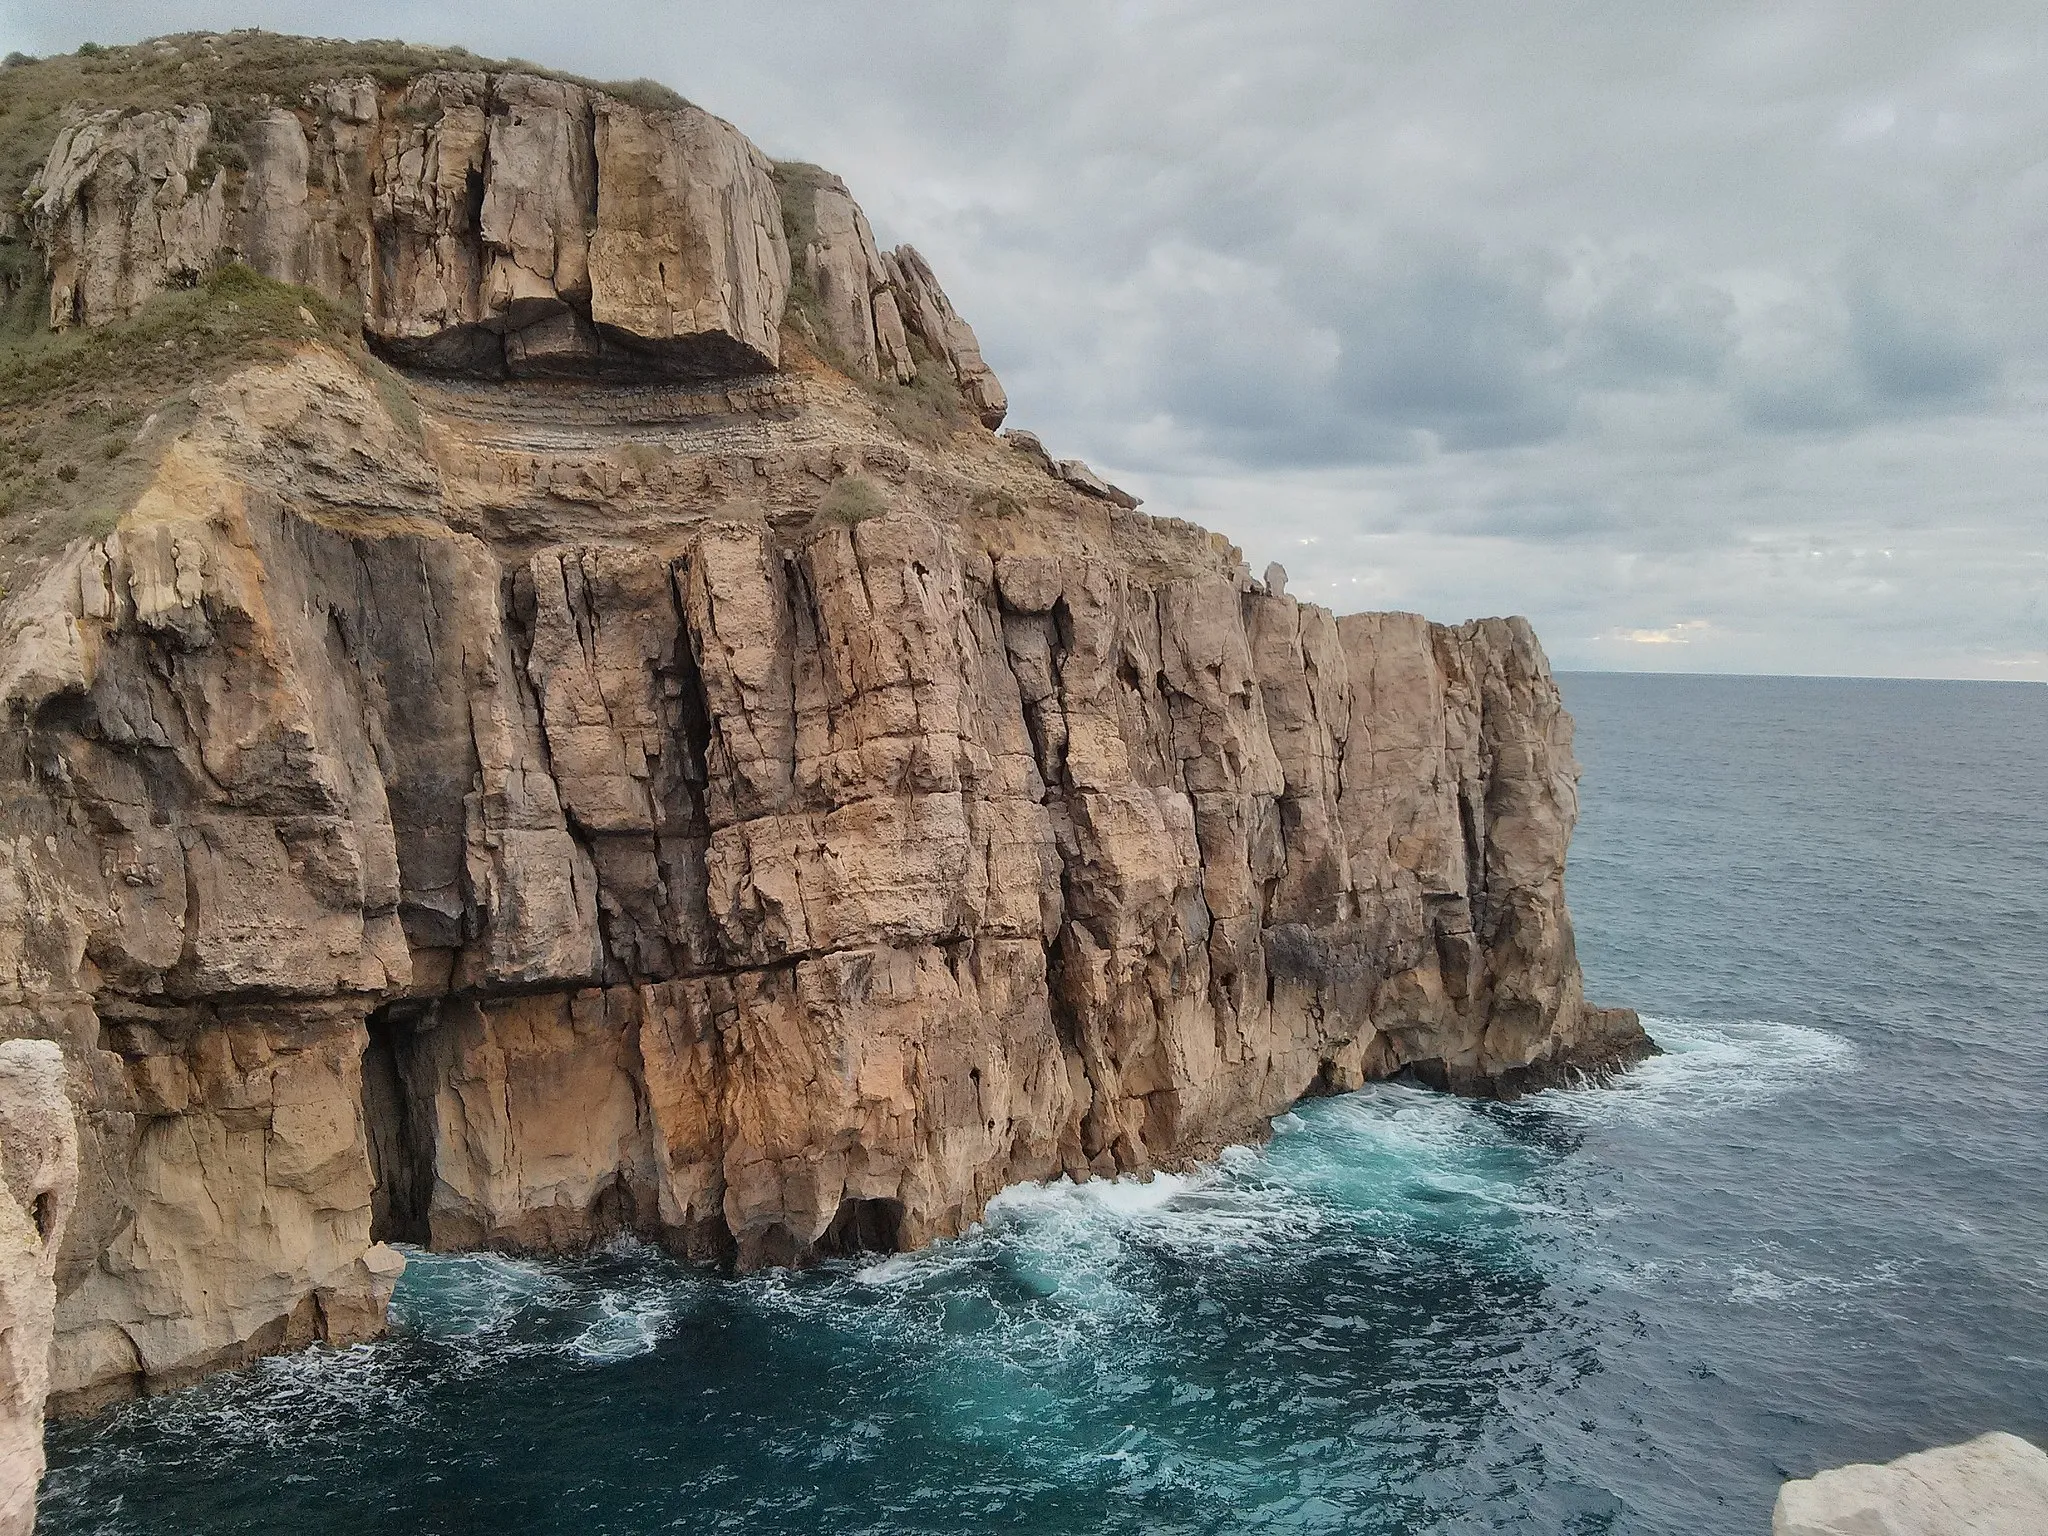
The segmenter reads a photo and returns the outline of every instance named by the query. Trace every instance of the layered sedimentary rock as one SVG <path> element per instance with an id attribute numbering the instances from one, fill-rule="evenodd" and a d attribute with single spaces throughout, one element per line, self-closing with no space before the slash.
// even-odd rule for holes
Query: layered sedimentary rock
<path id="1" fill-rule="evenodd" d="M 26 1536 L 34 1527 L 36 1495 L 44 1464 L 42 1439 L 56 1298 L 55 1265 L 77 1192 L 77 1146 L 61 1051 L 45 1041 L 11 1040 L 0 1042 L 0 1197 L 0 1536 Z"/>
<path id="2" fill-rule="evenodd" d="M 1514 1092 L 1624 1063 L 1648 1048 L 1633 1015 L 1585 1005 L 1562 882 L 1577 793 L 1570 723 L 1526 623 L 1334 615 L 1253 578 L 1223 539 L 1165 518 L 1024 434 L 993 438 L 1003 396 L 975 341 L 915 251 L 885 253 L 837 179 L 770 166 L 728 126 L 693 109 L 654 112 L 539 75 L 440 72 L 392 88 L 344 80 L 236 119 L 247 169 L 228 174 L 207 112 L 75 119 L 46 165 L 35 213 L 64 323 L 117 323 L 159 284 L 223 254 L 353 303 L 386 356 L 429 365 L 401 410 L 357 355 L 318 345 L 191 389 L 147 488 L 108 535 L 78 541 L 0 610 L 0 1034 L 60 1045 L 80 1131 L 81 1197 L 58 1254 L 53 1390 L 72 1409 L 296 1344 L 373 1336 L 403 1262 L 391 1243 L 557 1252 L 623 1231 L 742 1268 L 916 1245 L 963 1230 L 1008 1183 L 1169 1168 L 1249 1136 L 1301 1096 L 1402 1073 L 1467 1093 Z M 887 408 L 934 367 L 966 407 L 946 431 L 906 439 Z"/>
<path id="3" fill-rule="evenodd" d="M 1857 1464 L 1823 1471 L 1812 1478 L 1785 1483 L 1773 1513 L 1772 1536 L 2032 1536 L 2048 1528 L 2048 1455 L 2027 1441 L 2006 1433 L 1990 1433 L 1963 1444 L 1910 1454 L 1884 1465 Z"/>

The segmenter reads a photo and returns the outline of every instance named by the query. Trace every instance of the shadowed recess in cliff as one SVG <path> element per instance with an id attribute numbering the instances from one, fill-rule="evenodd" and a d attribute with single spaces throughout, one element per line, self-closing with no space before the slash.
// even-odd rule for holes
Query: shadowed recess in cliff
<path id="1" fill-rule="evenodd" d="M 434 1178 L 433 1084 L 417 1083 L 414 1032 L 425 1005 L 392 1004 L 371 1014 L 367 1022 L 368 1041 L 362 1061 L 363 1107 L 369 1163 L 374 1184 L 370 1233 L 374 1241 L 426 1245 L 432 1240 L 429 1220 Z"/>

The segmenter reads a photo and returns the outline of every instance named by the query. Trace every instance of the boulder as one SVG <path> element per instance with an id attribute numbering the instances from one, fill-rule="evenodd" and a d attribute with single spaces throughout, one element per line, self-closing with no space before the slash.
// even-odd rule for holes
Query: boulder
<path id="1" fill-rule="evenodd" d="M 1085 462 L 1077 459 L 1056 460 L 1053 468 L 1057 478 L 1088 496 L 1106 501 L 1129 510 L 1137 508 L 1141 503 L 1139 499 L 1100 478 Z"/>
<path id="2" fill-rule="evenodd" d="M 2037 1536 L 2048 1529 L 2048 1453 L 2012 1434 L 1991 1432 L 1965 1443 L 1909 1454 L 1887 1464 L 1855 1464 L 1820 1472 L 1812 1478 L 1787 1482 L 1780 1491 L 1772 1519 L 1772 1536 Z"/>

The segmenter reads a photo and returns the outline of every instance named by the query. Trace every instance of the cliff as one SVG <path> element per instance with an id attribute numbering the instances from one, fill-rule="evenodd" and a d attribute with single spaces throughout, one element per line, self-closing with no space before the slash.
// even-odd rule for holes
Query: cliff
<path id="1" fill-rule="evenodd" d="M 231 293 L 237 314 L 298 311 L 268 349 L 181 384 L 138 435 L 139 485 L 113 519 L 42 560 L 0 611 L 0 1033 L 60 1043 L 79 1117 L 83 1187 L 62 1251 L 52 1388 L 70 1409 L 307 1342 L 373 1336 L 403 1261 L 389 1243 L 561 1251 L 622 1231 L 745 1268 L 921 1244 L 962 1230 L 1010 1182 L 1171 1167 L 1251 1136 L 1298 1098 L 1404 1072 L 1465 1093 L 1512 1093 L 1623 1064 L 1649 1049 L 1633 1014 L 1585 1004 L 1562 882 L 1577 798 L 1570 723 L 1527 623 L 1333 615 L 1252 577 L 1224 540 L 1137 504 L 1025 434 L 993 435 L 1004 399 L 969 330 L 915 251 L 882 252 L 842 183 L 810 167 L 772 167 L 732 128 L 686 105 L 655 110 L 537 74 L 479 70 L 315 82 L 289 102 L 66 113 L 35 178 L 28 226 L 47 271 L 47 322 L 116 336 L 170 307 Z"/>

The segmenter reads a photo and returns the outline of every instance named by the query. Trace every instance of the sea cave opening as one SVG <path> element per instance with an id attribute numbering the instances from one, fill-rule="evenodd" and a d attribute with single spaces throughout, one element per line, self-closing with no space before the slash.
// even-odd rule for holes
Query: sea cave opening
<path id="1" fill-rule="evenodd" d="M 427 1020 L 427 1007 L 417 1003 L 395 1003 L 374 1011 L 367 1020 L 368 1038 L 362 1062 L 362 1103 L 373 1180 L 371 1240 L 429 1245 L 431 1235 L 429 1212 L 435 1176 L 432 1086 L 419 1091 L 417 1037 Z"/>

